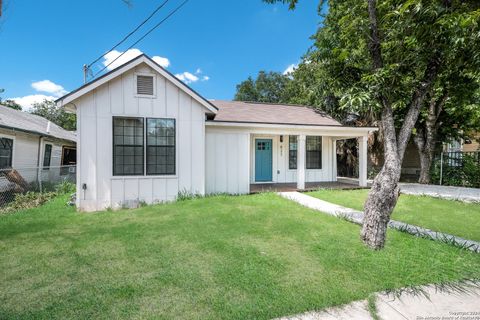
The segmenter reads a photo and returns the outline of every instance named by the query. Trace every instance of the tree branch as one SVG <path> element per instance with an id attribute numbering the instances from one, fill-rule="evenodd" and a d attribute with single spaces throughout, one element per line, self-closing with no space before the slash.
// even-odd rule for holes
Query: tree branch
<path id="1" fill-rule="evenodd" d="M 405 116 L 403 124 L 399 132 L 397 140 L 398 146 L 398 157 L 401 163 L 403 160 L 405 150 L 411 135 L 411 132 L 417 121 L 420 111 L 422 108 L 425 97 L 430 89 L 439 72 L 440 64 L 440 60 L 435 53 L 427 65 L 423 78 L 418 87 L 413 94 L 411 102 L 406 116 Z"/>

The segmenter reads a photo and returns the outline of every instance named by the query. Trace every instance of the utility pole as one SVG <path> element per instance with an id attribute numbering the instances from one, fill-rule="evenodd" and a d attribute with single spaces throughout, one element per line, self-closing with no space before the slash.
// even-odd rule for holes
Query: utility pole
<path id="1" fill-rule="evenodd" d="M 2 15 L 2 0 L 0 0 L 0 18 Z"/>
<path id="2" fill-rule="evenodd" d="M 84 84 L 88 83 L 87 82 L 88 69 L 89 69 L 87 65 L 85 63 L 83 66 L 84 80 Z"/>

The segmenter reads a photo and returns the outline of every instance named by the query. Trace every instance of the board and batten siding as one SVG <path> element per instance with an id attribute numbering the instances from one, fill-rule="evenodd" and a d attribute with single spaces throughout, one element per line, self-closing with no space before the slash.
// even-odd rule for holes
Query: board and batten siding
<path id="1" fill-rule="evenodd" d="M 79 133 L 77 183 L 78 196 L 76 205 L 82 210 L 89 211 L 133 205 L 138 202 L 153 203 L 175 200 L 179 192 L 198 194 L 205 194 L 205 108 L 194 99 L 164 77 L 146 65 L 142 64 L 102 85 L 91 92 L 79 98 L 77 105 L 77 124 Z M 113 136 L 112 129 L 114 116 L 153 118 L 172 118 L 176 120 L 176 176 L 113 176 Z M 136 96 L 135 74 L 153 74 L 156 95 L 152 97 Z M 86 183 L 86 189 L 81 188 Z"/>
<path id="2" fill-rule="evenodd" d="M 222 193 L 235 194 L 244 194 L 249 192 L 249 172 L 250 154 L 249 150 L 250 146 L 249 140 L 251 136 L 247 133 L 239 133 L 217 132 L 208 128 L 206 135 L 206 194 Z"/>

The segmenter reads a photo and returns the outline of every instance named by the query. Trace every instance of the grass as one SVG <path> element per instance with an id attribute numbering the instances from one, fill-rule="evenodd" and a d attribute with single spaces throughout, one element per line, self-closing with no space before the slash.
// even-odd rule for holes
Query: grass
<path id="1" fill-rule="evenodd" d="M 269 319 L 342 304 L 367 298 L 372 292 L 430 283 L 441 283 L 467 278 L 480 278 L 480 255 L 445 244 L 414 237 L 389 229 L 386 248 L 381 251 L 372 251 L 363 246 L 359 239 L 359 226 L 307 209 L 274 194 L 259 195 L 231 197 L 225 196 L 188 200 L 175 203 L 114 212 L 82 214 L 64 206 L 66 196 L 53 200 L 42 207 L 0 217 L 0 318 L 19 319 L 121 318 L 196 319 Z"/>
<path id="2" fill-rule="evenodd" d="M 406 195 L 402 194 L 392 215 L 392 219 L 427 228 L 437 231 L 459 236 L 467 239 L 480 241 L 480 204 L 468 203 L 425 196 L 420 196 Z M 368 190 L 364 189 L 356 190 L 326 190 L 326 189 L 309 193 L 309 195 L 340 205 L 358 210 L 363 210 L 363 206 L 368 194 Z"/>

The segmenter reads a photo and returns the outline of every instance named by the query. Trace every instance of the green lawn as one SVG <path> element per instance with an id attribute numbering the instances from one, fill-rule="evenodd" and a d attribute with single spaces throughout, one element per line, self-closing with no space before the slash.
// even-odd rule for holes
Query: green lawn
<path id="1" fill-rule="evenodd" d="M 392 219 L 443 232 L 473 240 L 480 241 L 480 204 L 466 203 L 457 201 L 447 200 L 432 197 L 407 195 L 402 194 L 392 215 Z M 363 211 L 363 206 L 368 194 L 368 190 L 362 189 L 358 190 L 321 190 L 309 193 L 309 195 L 337 204 L 347 207 Z"/>
<path id="2" fill-rule="evenodd" d="M 229 197 L 225 196 L 192 200 L 125 211 L 82 214 L 64 206 L 66 197 L 57 199 L 40 208 L 0 217 L 0 318 L 62 319 L 79 318 L 109 319 L 113 318 L 204 319 L 265 319 L 323 308 L 365 298 L 372 292 L 405 286 L 480 277 L 480 255 L 445 244 L 415 237 L 396 231 L 389 231 L 386 248 L 381 251 L 372 251 L 363 246 L 359 239 L 359 226 L 303 207 L 273 194 L 262 194 L 250 196 Z"/>

